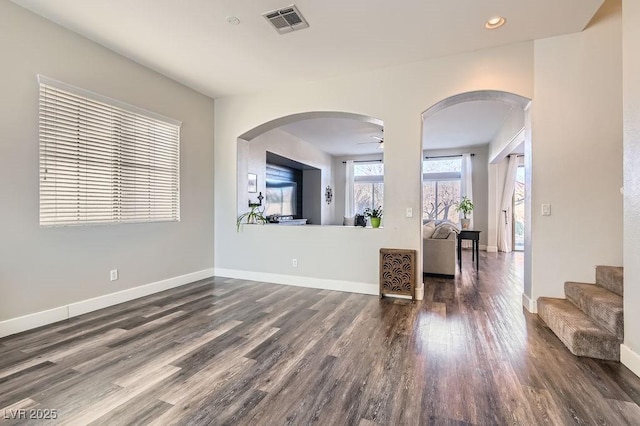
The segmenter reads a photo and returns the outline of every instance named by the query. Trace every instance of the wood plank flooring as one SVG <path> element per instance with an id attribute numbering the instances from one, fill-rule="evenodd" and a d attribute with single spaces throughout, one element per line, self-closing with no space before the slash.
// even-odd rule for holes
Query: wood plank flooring
<path id="1" fill-rule="evenodd" d="M 620 364 L 573 357 L 538 318 L 522 310 L 522 254 L 481 253 L 481 271 L 474 272 L 469 258 L 455 279 L 426 278 L 425 300 L 412 305 L 409 301 L 220 278 L 202 281 L 0 340 L 0 423 L 125 425 L 129 424 L 304 425 L 543 424 L 640 424 L 640 380 Z M 47 414 L 40 410 L 56 410 L 57 419 L 14 419 L 15 415 Z"/>

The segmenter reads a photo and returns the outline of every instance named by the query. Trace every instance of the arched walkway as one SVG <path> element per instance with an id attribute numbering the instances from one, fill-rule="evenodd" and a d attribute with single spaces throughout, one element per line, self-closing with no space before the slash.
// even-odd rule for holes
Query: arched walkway
<path id="1" fill-rule="evenodd" d="M 422 140 L 425 141 L 425 121 L 432 117 L 439 112 L 452 106 L 464 103 L 480 101 L 499 102 L 520 109 L 524 118 L 523 126 L 524 130 L 520 136 L 524 141 L 525 165 L 525 183 L 527 190 L 525 201 L 525 245 L 524 268 L 524 292 L 523 303 L 530 305 L 531 289 L 531 172 L 531 128 L 530 111 L 531 99 L 512 93 L 502 91 L 488 90 L 480 90 L 457 94 L 441 100 L 425 110 L 421 115 L 423 128 Z M 423 195 L 421 192 L 421 200 Z"/>

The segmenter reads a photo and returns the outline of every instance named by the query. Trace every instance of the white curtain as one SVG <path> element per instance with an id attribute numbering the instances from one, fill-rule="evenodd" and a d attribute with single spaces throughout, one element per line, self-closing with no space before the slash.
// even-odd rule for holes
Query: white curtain
<path id="1" fill-rule="evenodd" d="M 355 217 L 354 184 L 354 160 L 350 160 L 345 163 L 346 168 L 345 191 L 345 211 L 344 216 L 350 218 Z"/>
<path id="2" fill-rule="evenodd" d="M 510 155 L 508 162 L 507 172 L 505 176 L 505 182 L 502 197 L 501 208 L 499 212 L 498 225 L 498 250 L 504 252 L 511 252 L 513 249 L 512 241 L 513 231 L 513 214 L 512 210 L 513 204 L 513 197 L 517 175 L 518 163 L 518 159 L 516 155 Z"/>
<path id="3" fill-rule="evenodd" d="M 473 202 L 473 190 L 472 179 L 473 175 L 472 164 L 472 158 L 471 154 L 467 153 L 462 155 L 461 182 L 461 197 L 466 196 Z M 472 248 L 472 241 L 466 240 L 462 240 L 462 248 Z M 474 229 L 473 213 L 472 211 L 469 215 L 468 219 L 470 219 L 470 229 Z M 460 218 L 464 217 L 462 213 L 460 213 Z"/>

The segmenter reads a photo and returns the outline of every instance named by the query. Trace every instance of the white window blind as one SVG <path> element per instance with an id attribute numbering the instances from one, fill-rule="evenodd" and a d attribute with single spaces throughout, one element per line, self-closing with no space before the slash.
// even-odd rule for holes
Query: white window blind
<path id="1" fill-rule="evenodd" d="M 40 139 L 40 225 L 46 226 L 163 221 L 178 221 L 180 217 L 179 204 L 179 160 L 180 122 L 44 77 L 39 75 L 40 89 L 39 127 Z"/>

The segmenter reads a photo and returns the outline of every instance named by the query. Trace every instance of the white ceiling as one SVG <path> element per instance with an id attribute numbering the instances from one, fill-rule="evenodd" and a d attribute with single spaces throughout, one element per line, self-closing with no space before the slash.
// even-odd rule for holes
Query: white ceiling
<path id="1" fill-rule="evenodd" d="M 376 154 L 380 154 L 385 151 L 378 148 L 378 141 L 372 136 L 383 137 L 382 126 L 353 119 L 341 118 L 316 118 L 303 120 L 282 126 L 279 129 L 312 144 L 319 149 L 335 156 Z"/>
<path id="2" fill-rule="evenodd" d="M 423 130 L 423 148 L 431 150 L 455 148 L 487 144 L 493 139 L 501 128 L 512 106 L 496 101 L 472 101 L 454 105 L 439 111 L 425 120 Z"/>
<path id="3" fill-rule="evenodd" d="M 583 30 L 604 0 L 538 0 L 532 1 L 496 0 L 404 0 L 400 2 L 385 0 L 297 0 L 296 4 L 309 23 L 311 28 L 279 36 L 261 15 L 265 12 L 287 6 L 294 0 L 90 0 L 13 0 L 14 2 L 184 84 L 213 97 L 256 91 L 302 81 L 310 81 L 420 60 Z M 508 23 L 500 30 L 489 31 L 484 28 L 485 20 L 497 14 L 505 16 Z M 227 15 L 240 18 L 241 25 L 233 26 L 226 22 Z"/>

